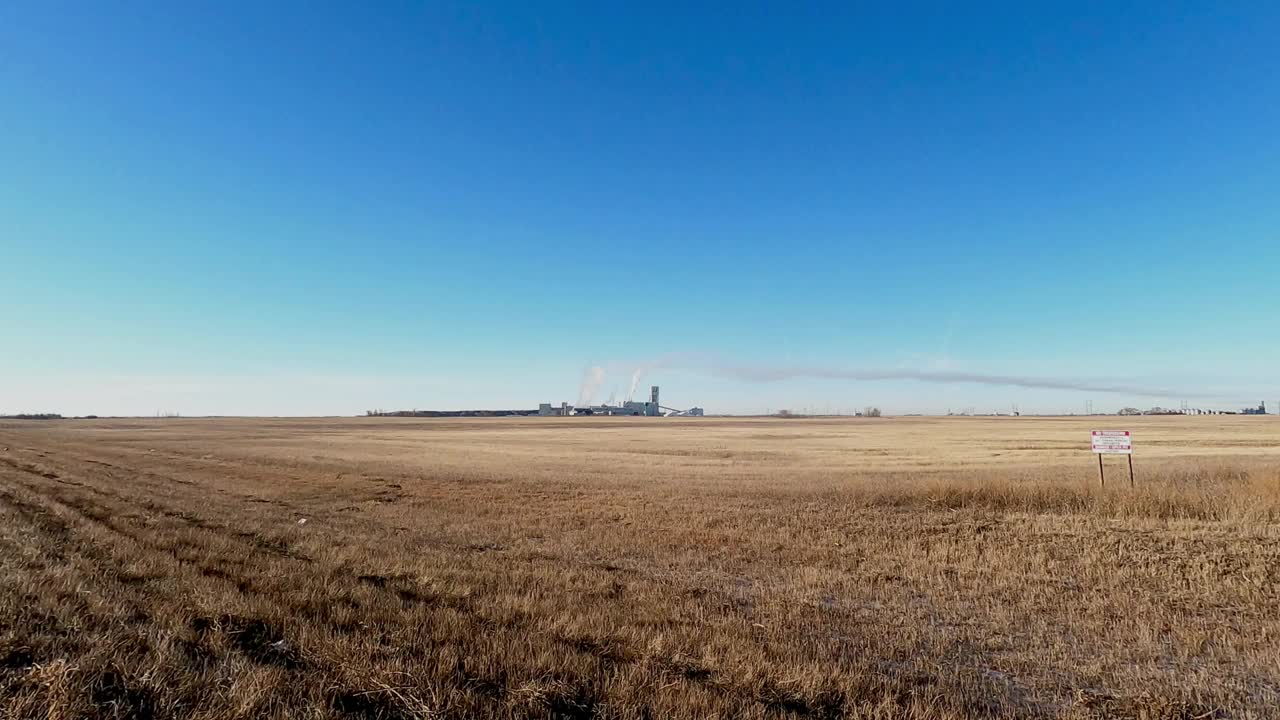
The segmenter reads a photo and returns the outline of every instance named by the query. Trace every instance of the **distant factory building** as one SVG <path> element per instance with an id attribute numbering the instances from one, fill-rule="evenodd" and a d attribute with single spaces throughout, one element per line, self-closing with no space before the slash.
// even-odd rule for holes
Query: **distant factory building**
<path id="1" fill-rule="evenodd" d="M 1265 401 L 1262 401 L 1257 408 L 1246 408 L 1241 411 L 1241 414 L 1248 415 L 1266 415 L 1267 413 L 1265 406 Z"/>
<path id="2" fill-rule="evenodd" d="M 574 414 L 583 415 L 640 416 L 658 416 L 662 414 L 659 404 L 659 386 L 651 386 L 651 400 L 646 402 L 627 400 L 618 405 L 602 405 L 574 408 Z"/>
<path id="3" fill-rule="evenodd" d="M 570 415 L 572 410 L 567 403 L 563 402 L 558 406 L 554 406 L 549 403 L 542 403 L 539 405 L 538 416 L 566 416 Z"/>
<path id="4" fill-rule="evenodd" d="M 594 416 L 598 415 L 609 416 L 645 416 L 650 417 L 669 416 L 693 416 L 700 417 L 704 415 L 704 409 L 697 407 L 681 410 L 660 406 L 659 386 L 652 386 L 649 401 L 626 400 L 616 405 L 612 404 L 590 405 L 577 407 L 562 403 L 558 407 L 548 403 L 540 403 L 537 415 L 542 416 Z"/>

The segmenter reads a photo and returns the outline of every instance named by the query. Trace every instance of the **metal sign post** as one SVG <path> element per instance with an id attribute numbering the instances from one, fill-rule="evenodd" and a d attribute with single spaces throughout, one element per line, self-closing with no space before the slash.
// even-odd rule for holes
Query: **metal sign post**
<path id="1" fill-rule="evenodd" d="M 1132 461 L 1132 439 L 1130 431 L 1117 431 L 1095 430 L 1091 432 L 1091 450 L 1098 456 L 1100 485 L 1105 488 L 1105 479 L 1102 455 L 1107 454 L 1123 454 L 1129 456 L 1128 461 L 1130 473 L 1130 483 L 1132 488 L 1134 484 Z"/>

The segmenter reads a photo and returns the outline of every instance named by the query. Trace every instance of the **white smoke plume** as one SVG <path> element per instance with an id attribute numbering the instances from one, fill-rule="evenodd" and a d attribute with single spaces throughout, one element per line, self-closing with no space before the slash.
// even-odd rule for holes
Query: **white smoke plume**
<path id="1" fill-rule="evenodd" d="M 606 372 L 604 368 L 599 366 L 591 366 L 585 370 L 584 374 L 580 387 L 580 391 L 577 406 L 582 407 L 588 406 L 593 404 L 596 394 L 602 385 L 606 377 Z"/>
<path id="2" fill-rule="evenodd" d="M 777 365 L 747 365 L 730 363 L 709 355 L 693 353 L 670 353 L 644 362 L 609 365 L 616 371 L 622 368 L 633 368 L 628 399 L 632 398 L 644 376 L 650 371 L 661 368 L 689 370 L 713 377 L 760 383 L 775 382 L 800 378 L 860 381 L 910 380 L 938 384 L 970 384 L 1122 394 L 1160 398 L 1201 398 L 1209 395 L 1170 388 L 1151 387 L 1126 381 L 1082 378 L 1048 377 L 979 373 L 946 369 L 865 369 L 824 366 Z M 604 380 L 605 368 L 594 367 L 600 374 L 595 386 Z"/>
<path id="3" fill-rule="evenodd" d="M 1002 386 L 1125 394 L 1148 397 L 1198 397 L 1202 395 L 1168 388 L 1158 388 L 1104 380 L 1077 379 L 991 374 L 944 370 L 880 369 L 847 369 L 823 367 L 790 366 L 774 367 L 719 366 L 692 367 L 712 375 L 753 382 L 772 382 L 798 378 L 810 378 L 859 381 L 910 380 L 929 383 L 952 384 L 965 383 Z"/>
<path id="4" fill-rule="evenodd" d="M 630 401 L 634 400 L 634 397 L 644 373 L 644 368 L 637 368 L 633 371 L 629 389 L 626 396 L 626 400 Z"/>
<path id="5" fill-rule="evenodd" d="M 691 367 L 691 361 L 696 361 L 697 356 L 689 354 L 675 353 L 668 353 L 635 365 L 632 371 L 629 389 L 626 397 L 628 401 L 634 400 L 641 382 L 646 375 L 653 370 L 661 368 L 668 368 Z"/>

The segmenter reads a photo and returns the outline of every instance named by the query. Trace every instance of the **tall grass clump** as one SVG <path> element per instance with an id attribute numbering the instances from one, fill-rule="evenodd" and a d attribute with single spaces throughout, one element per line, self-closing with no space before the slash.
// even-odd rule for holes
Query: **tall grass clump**
<path id="1" fill-rule="evenodd" d="M 1131 487 L 1127 471 L 1110 473 L 1104 488 L 1097 479 L 1077 472 L 940 476 L 923 479 L 910 477 L 893 482 L 884 479 L 864 495 L 868 505 L 953 509 L 977 509 L 999 513 L 1085 515 L 1119 519 L 1143 519 L 1225 521 L 1268 524 L 1280 522 L 1280 469 L 1257 466 L 1200 463 L 1184 464 L 1165 463 L 1142 471 Z"/>

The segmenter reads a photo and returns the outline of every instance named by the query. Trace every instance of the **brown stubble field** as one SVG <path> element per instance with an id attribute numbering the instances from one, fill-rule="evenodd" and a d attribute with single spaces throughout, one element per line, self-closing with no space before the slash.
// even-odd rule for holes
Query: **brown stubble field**
<path id="1" fill-rule="evenodd" d="M 1271 417 L 1167 417 L 1163 418 L 603 419 L 168 419 L 0 423 L 0 718 L 655 718 L 1280 717 L 1280 422 Z M 1135 431 L 1137 486 L 1131 490 L 1122 458 L 1110 458 L 1107 488 L 1099 488 L 1087 431 L 1098 426 Z"/>

